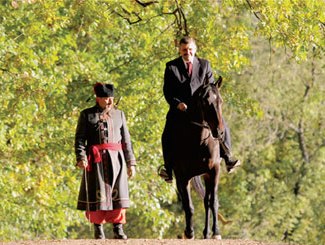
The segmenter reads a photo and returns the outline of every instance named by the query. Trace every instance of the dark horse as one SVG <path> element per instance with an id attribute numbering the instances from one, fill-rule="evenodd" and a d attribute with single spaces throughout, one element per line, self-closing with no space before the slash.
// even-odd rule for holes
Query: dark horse
<path id="1" fill-rule="evenodd" d="M 175 175 L 177 188 L 181 199 L 186 221 L 186 227 L 184 232 L 185 238 L 194 239 L 193 218 L 194 209 L 190 193 L 190 182 L 192 178 L 201 183 L 201 177 L 202 175 L 205 183 L 205 189 L 200 190 L 204 195 L 205 219 L 205 227 L 203 231 L 204 238 L 210 238 L 210 227 L 209 223 L 210 219 L 210 214 L 212 211 L 212 239 L 221 239 L 218 223 L 218 198 L 217 194 L 221 159 L 220 158 L 219 137 L 223 131 L 221 103 L 222 105 L 222 100 L 218 89 L 223 79 L 219 77 L 218 81 L 213 84 L 206 80 L 203 85 L 196 90 L 192 97 L 193 99 L 189 105 L 187 110 L 188 120 L 184 122 L 181 128 L 179 129 L 175 138 L 173 154 L 173 170 Z M 203 188 L 202 184 L 198 185 Z"/>

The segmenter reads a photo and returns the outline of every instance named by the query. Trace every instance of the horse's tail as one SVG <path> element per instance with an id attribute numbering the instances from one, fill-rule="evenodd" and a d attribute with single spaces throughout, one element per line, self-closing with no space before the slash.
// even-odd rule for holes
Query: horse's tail
<path id="1" fill-rule="evenodd" d="M 205 189 L 202 183 L 201 177 L 200 176 L 197 176 L 193 177 L 191 182 L 193 187 L 197 193 L 198 193 L 202 200 L 203 198 L 204 200 L 205 193 Z"/>
<path id="2" fill-rule="evenodd" d="M 232 220 L 227 220 L 222 214 L 218 212 L 218 220 L 222 222 L 223 226 L 224 225 L 232 223 Z"/>

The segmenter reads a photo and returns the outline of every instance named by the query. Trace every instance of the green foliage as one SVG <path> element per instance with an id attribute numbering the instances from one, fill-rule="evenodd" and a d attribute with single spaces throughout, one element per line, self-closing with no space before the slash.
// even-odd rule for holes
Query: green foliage
<path id="1" fill-rule="evenodd" d="M 309 51 L 315 48 L 324 50 L 325 44 L 324 38 L 325 24 L 325 6 L 324 2 L 315 0 L 306 1 L 304 0 L 287 0 L 267 1 L 267 5 L 263 0 L 247 0 L 246 2 L 250 4 L 251 9 L 258 21 L 257 27 L 256 31 L 269 38 L 270 41 L 282 46 L 286 46 L 290 50 L 297 61 L 307 60 Z"/>
<path id="2" fill-rule="evenodd" d="M 126 229 L 129 236 L 137 238 L 174 237 L 183 231 L 184 218 L 174 185 L 169 187 L 155 173 L 162 162 L 160 139 L 167 107 L 162 91 L 165 63 L 178 55 L 174 40 L 187 33 L 198 39 L 198 56 L 210 59 L 215 75 L 223 75 L 225 83 L 222 91 L 225 102 L 224 114 L 232 129 L 235 152 L 245 164 L 235 175 L 229 176 L 222 172 L 219 191 L 221 212 L 234 222 L 221 228 L 224 237 L 247 238 L 278 241 L 284 239 L 300 244 L 314 244 L 325 243 L 323 210 L 324 199 L 320 193 L 324 188 L 324 131 L 324 87 L 324 4 L 320 1 L 209 1 L 166 1 L 160 0 L 143 8 L 137 1 L 98 0 L 48 1 L 44 0 L 26 1 L 0 1 L 0 77 L 2 109 L 0 113 L 0 196 L 2 203 L 0 210 L 0 240 L 91 238 L 92 234 L 82 212 L 75 210 L 81 172 L 75 168 L 73 144 L 76 121 L 81 110 L 94 104 L 92 86 L 96 81 L 113 82 L 117 90 L 117 98 L 121 97 L 119 106 L 126 114 L 138 162 L 137 175 L 130 183 L 132 206 L 128 212 Z M 203 204 L 193 192 L 196 209 L 195 218 L 198 238 L 203 228 Z"/>
<path id="3" fill-rule="evenodd" d="M 237 83 L 237 89 L 244 89 L 251 99 L 258 101 L 263 116 L 248 117 L 245 121 L 239 119 L 245 115 L 245 111 L 241 112 L 230 120 L 241 129 L 234 132 L 234 138 L 245 139 L 236 151 L 244 152 L 246 156 L 242 172 L 238 173 L 235 183 L 230 184 L 236 188 L 240 184 L 245 187 L 244 194 L 248 195 L 248 203 L 241 200 L 236 202 L 246 206 L 247 212 L 244 217 L 237 217 L 239 221 L 238 227 L 243 227 L 242 230 L 250 234 L 238 234 L 239 237 L 246 236 L 261 239 L 265 237 L 289 241 L 299 244 L 317 244 L 325 238 L 319 232 L 324 225 L 324 220 L 316 215 L 321 212 L 324 200 L 321 196 L 320 189 L 324 182 L 320 179 L 324 178 L 324 131 L 323 116 L 317 111 L 324 103 L 322 96 L 325 88 L 322 82 L 325 76 L 322 70 L 325 61 L 310 53 L 310 60 L 297 64 L 282 55 L 281 49 L 271 53 L 265 52 L 266 47 L 258 44 L 253 53 L 252 66 L 245 69 L 234 77 L 238 81 L 246 81 L 246 84 Z M 237 192 L 238 197 L 243 195 Z"/>

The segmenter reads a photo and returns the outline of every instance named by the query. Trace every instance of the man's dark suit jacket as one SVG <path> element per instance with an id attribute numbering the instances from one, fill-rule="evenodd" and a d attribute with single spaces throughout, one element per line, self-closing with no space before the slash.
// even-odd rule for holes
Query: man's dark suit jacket
<path id="1" fill-rule="evenodd" d="M 173 136 L 176 129 L 176 133 L 178 126 L 182 126 L 182 122 L 187 118 L 185 113 L 177 109 L 177 105 L 182 102 L 188 105 L 194 92 L 203 84 L 206 77 L 212 84 L 214 81 L 213 75 L 209 61 L 200 58 L 194 57 L 193 64 L 193 68 L 191 78 L 188 74 L 182 57 L 179 57 L 167 63 L 164 76 L 164 83 L 163 90 L 165 98 L 170 107 L 166 119 L 166 123 L 162 137 L 162 142 L 164 155 L 168 154 L 168 148 L 174 139 L 169 137 Z M 224 144 L 231 150 L 231 142 L 230 131 L 224 119 L 223 122 L 225 128 L 224 139 Z"/>
<path id="2" fill-rule="evenodd" d="M 169 111 L 167 115 L 167 120 L 178 120 L 177 118 L 185 113 L 177 110 L 177 105 L 182 102 L 188 105 L 193 94 L 203 83 L 206 77 L 208 78 L 210 83 L 214 82 L 214 80 L 209 61 L 195 57 L 193 61 L 193 68 L 191 77 L 188 75 L 186 67 L 183 60 L 181 56 L 167 63 L 164 76 L 164 84 L 163 89 L 164 95 L 166 100 L 170 106 Z"/>

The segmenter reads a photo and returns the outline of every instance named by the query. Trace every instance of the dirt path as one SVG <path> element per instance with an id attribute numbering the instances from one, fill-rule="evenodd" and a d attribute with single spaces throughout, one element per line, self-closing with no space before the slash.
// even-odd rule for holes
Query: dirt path
<path id="1" fill-rule="evenodd" d="M 63 240 L 41 241 L 30 241 L 8 242 L 0 242 L 1 245 L 105 245 L 125 245 L 123 244 L 132 245 L 143 245 L 141 244 L 150 245 L 289 245 L 284 243 L 273 243 L 263 242 L 248 240 L 223 240 L 219 241 L 215 240 L 205 240 L 201 239 L 191 240 L 164 239 L 129 239 L 125 241 L 119 240 L 105 239 L 107 240 Z"/>

